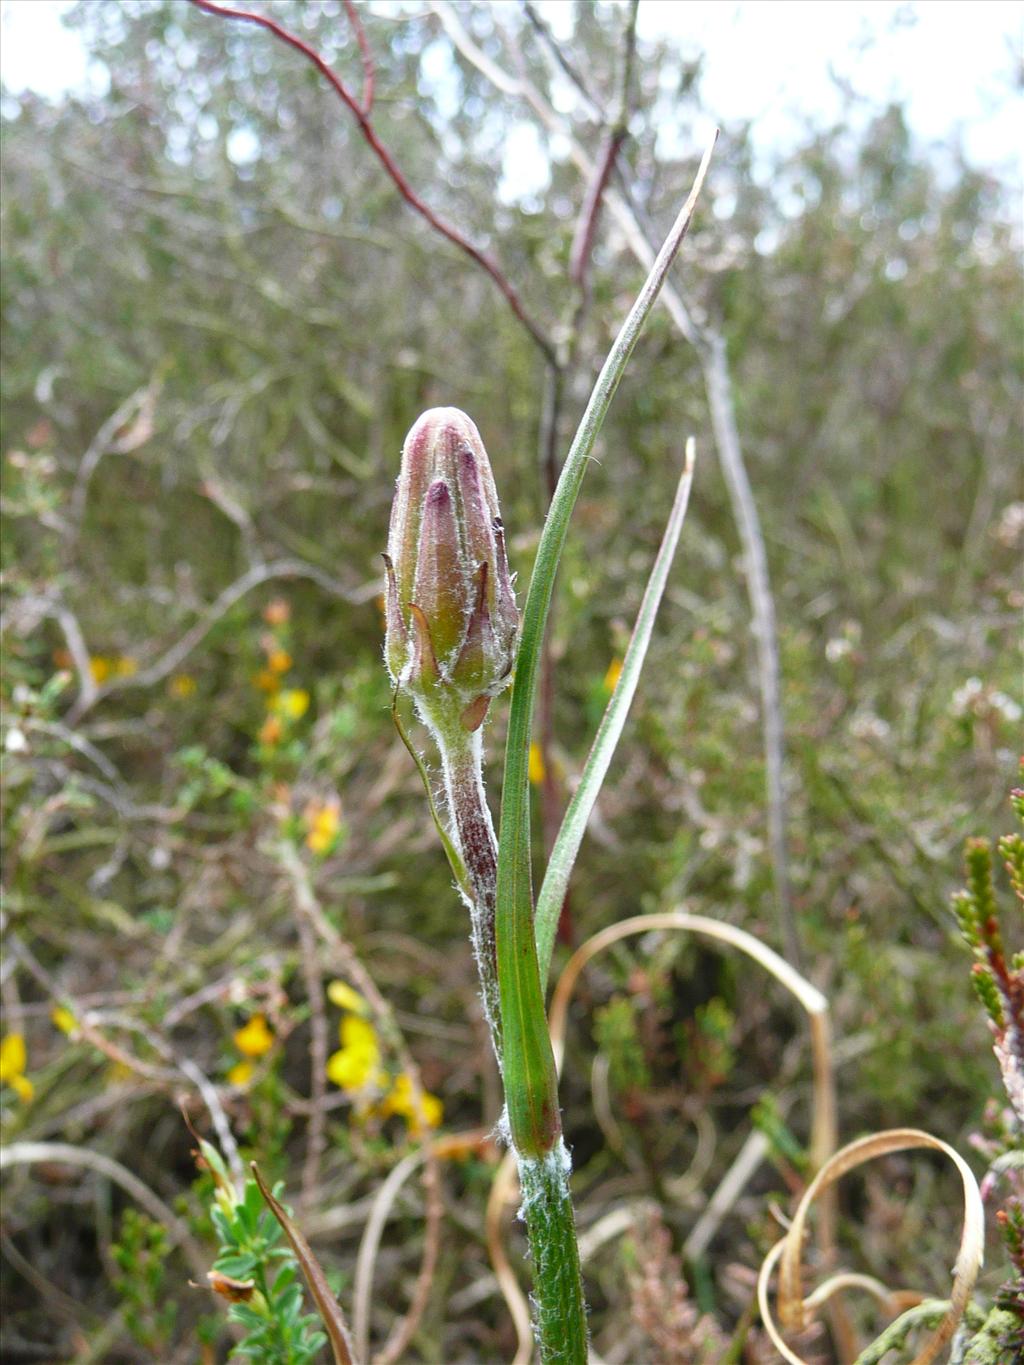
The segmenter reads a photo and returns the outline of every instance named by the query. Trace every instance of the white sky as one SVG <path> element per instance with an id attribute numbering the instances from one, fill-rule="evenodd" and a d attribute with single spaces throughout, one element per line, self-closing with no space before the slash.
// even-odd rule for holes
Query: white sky
<path id="1" fill-rule="evenodd" d="M 756 118 L 755 140 L 762 149 L 795 142 L 805 121 L 825 121 L 839 114 L 839 96 L 829 77 L 830 68 L 876 106 L 894 97 L 906 103 L 911 128 L 924 141 L 940 141 L 958 133 L 972 164 L 999 169 L 1015 184 L 1020 184 L 1024 98 L 1012 88 L 1024 51 L 1024 4 L 1017 0 L 789 0 L 641 0 L 639 26 L 641 36 L 668 35 L 678 40 L 686 52 L 706 52 L 702 94 L 716 118 Z M 80 41 L 59 22 L 71 0 L 1 0 L 0 75 L 11 94 L 30 89 L 51 100 L 70 90 L 103 92 L 106 73 L 91 71 Z M 529 181 L 536 141 L 526 133 L 512 137 L 504 169 L 508 180 Z M 566 0 L 541 0 L 541 9 L 557 32 L 571 20 Z"/>

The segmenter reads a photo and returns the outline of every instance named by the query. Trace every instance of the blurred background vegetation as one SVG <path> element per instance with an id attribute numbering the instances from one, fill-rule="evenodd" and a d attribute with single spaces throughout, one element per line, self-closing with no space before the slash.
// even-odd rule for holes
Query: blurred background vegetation
<path id="1" fill-rule="evenodd" d="M 339 934 L 385 996 L 445 1134 L 487 1131 L 499 1093 L 477 1003 L 466 924 L 410 761 L 394 732 L 381 656 L 380 559 L 402 437 L 423 407 L 454 403 L 475 417 L 493 460 L 520 585 L 526 581 L 548 492 L 538 445 L 546 383 L 540 352 L 488 279 L 403 204 L 348 113 L 303 58 L 264 32 L 173 3 L 80 4 L 70 19 L 111 79 L 103 98 L 3 99 L 4 1087 L 4 1139 L 72 1144 L 121 1162 L 166 1203 L 212 1263 L 208 1175 L 197 1176 L 179 1106 L 212 1142 L 211 1109 L 286 1190 L 344 1300 L 373 1192 L 417 1141 L 398 1044 L 359 1033 L 359 982 L 325 932 Z M 727 126 L 677 275 L 695 316 L 726 338 L 740 435 L 766 541 L 781 650 L 791 894 L 804 967 L 835 1010 L 842 1134 L 918 1124 L 968 1151 L 996 1077 L 949 906 L 965 837 L 1002 832 L 1019 741 L 1021 311 L 1018 208 L 1006 184 L 949 148 L 924 150 L 895 105 L 814 130 L 755 172 L 750 126 Z M 576 872 L 557 956 L 616 919 L 677 904 L 742 925 L 780 949 L 767 838 L 756 660 L 735 524 L 713 446 L 698 356 L 657 311 L 615 401 L 571 534 L 555 612 L 552 744 L 535 756 L 540 859 L 542 790 L 563 803 L 587 753 L 656 548 L 689 432 L 699 442 L 695 492 L 643 683 Z M 773 1219 L 801 1178 L 809 1070 L 801 1020 L 744 965 L 685 939 L 652 939 L 608 953 L 586 976 L 571 1021 L 562 1092 L 583 1230 L 626 1198 L 654 1199 L 664 1231 L 600 1246 L 587 1266 L 595 1343 L 608 1360 L 717 1360 L 664 1340 L 659 1305 L 710 1316 L 708 1352 L 743 1319 Z M 202 1274 L 115 1183 L 53 1160 L 11 1173 L 2 1233 L 5 1360 L 222 1360 L 231 1344 L 218 1303 L 186 1282 Z M 495 256 L 545 333 L 557 336 L 579 298 L 567 266 L 585 187 L 557 138 L 543 136 L 550 186 L 516 203 L 498 193 L 502 143 L 528 110 L 453 52 L 447 83 L 428 77 L 444 28 L 423 6 L 387 16 L 360 8 L 376 70 L 375 128 L 420 195 Z M 444 1218 L 427 1308 L 404 1358 L 447 1362 L 510 1359 L 515 1339 L 490 1275 L 482 1218 L 495 1153 L 476 1138 L 441 1166 Z M 927 1160 L 896 1159 L 844 1187 L 842 1242 L 859 1269 L 944 1293 L 960 1225 L 955 1178 Z M 620 171 L 652 224 L 667 228 L 690 184 L 708 121 L 699 68 L 668 41 L 640 43 Z M 608 215 L 601 218 L 557 435 L 563 453 L 601 359 L 643 276 Z M 371 1340 L 379 1345 L 405 1312 L 422 1257 L 424 1194 L 416 1179 L 406 1185 L 377 1257 Z M 458 13 L 493 58 L 547 91 L 565 84 L 523 10 L 472 4 Z M 612 106 L 624 7 L 579 8 L 571 59 Z M 265 6 L 360 85 L 354 34 L 340 3 Z M 706 1202 L 757 1123 L 770 1150 L 697 1255 L 678 1259 Z M 657 135 L 666 100 L 686 155 L 668 156 Z M 496 705 L 487 745 L 500 757 L 504 707 Z M 600 129 L 577 124 L 593 155 Z"/>

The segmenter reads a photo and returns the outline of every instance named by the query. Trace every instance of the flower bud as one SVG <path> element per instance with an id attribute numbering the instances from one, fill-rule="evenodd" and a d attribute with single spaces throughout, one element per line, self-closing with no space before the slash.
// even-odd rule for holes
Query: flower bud
<path id="1" fill-rule="evenodd" d="M 435 408 L 421 415 L 406 439 L 391 517 L 387 555 L 385 660 L 394 683 L 413 695 L 425 719 L 444 724 L 456 717 L 465 731 L 475 731 L 484 719 L 491 698 L 509 682 L 518 642 L 519 621 L 492 472 L 478 429 L 464 413 L 454 408 Z"/>

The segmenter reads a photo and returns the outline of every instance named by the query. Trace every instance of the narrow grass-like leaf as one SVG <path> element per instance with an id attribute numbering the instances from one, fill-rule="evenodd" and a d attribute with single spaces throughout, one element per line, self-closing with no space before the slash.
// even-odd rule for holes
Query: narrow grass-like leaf
<path id="1" fill-rule="evenodd" d="M 693 476 L 694 439 L 687 440 L 685 463 L 665 531 L 647 584 L 623 663 L 622 671 L 606 707 L 574 795 L 569 803 L 551 853 L 536 906 L 535 933 L 541 985 L 547 980 L 559 917 L 575 862 L 592 811 L 624 727 L 635 694 L 687 510 Z"/>
<path id="2" fill-rule="evenodd" d="M 399 693 L 396 687 L 392 699 L 392 717 L 396 730 L 410 755 L 420 775 L 428 801 L 429 809 L 444 850 L 459 888 L 468 900 L 472 894 L 465 862 L 446 829 L 435 800 L 429 774 L 422 758 L 416 749 L 406 729 L 399 710 Z"/>
<path id="3" fill-rule="evenodd" d="M 572 513 L 595 442 L 623 372 L 692 219 L 715 142 L 704 154 L 690 193 L 604 363 L 567 456 L 545 522 L 526 599 L 511 705 L 506 749 L 499 842 L 495 926 L 503 1047 L 503 1076 L 509 1133 L 517 1154 L 524 1193 L 534 1175 L 545 1187 L 534 1200 L 527 1194 L 525 1210 L 534 1264 L 537 1338 L 542 1361 L 581 1365 L 587 1360 L 586 1319 L 557 1095 L 557 1074 L 548 1031 L 535 941 L 531 872 L 528 755 L 542 644 L 557 570 Z"/>
<path id="4" fill-rule="evenodd" d="M 327 1333 L 336 1365 L 354 1365 L 355 1359 L 344 1315 L 307 1240 L 266 1184 L 255 1162 L 251 1166 L 254 1178 L 265 1201 L 284 1232 L 296 1256 Z"/>
<path id="5" fill-rule="evenodd" d="M 528 754 L 541 648 L 557 570 L 572 513 L 591 454 L 616 388 L 692 219 L 714 147 L 713 141 L 703 156 L 694 185 L 604 363 L 567 456 L 542 532 L 527 596 L 511 702 L 503 784 L 498 863 L 496 926 L 502 1021 L 505 1041 L 505 1085 L 511 1134 L 518 1150 L 550 1150 L 544 1129 L 550 1130 L 552 1103 L 557 1108 L 557 1084 L 547 1030 L 534 936 L 530 852 Z"/>

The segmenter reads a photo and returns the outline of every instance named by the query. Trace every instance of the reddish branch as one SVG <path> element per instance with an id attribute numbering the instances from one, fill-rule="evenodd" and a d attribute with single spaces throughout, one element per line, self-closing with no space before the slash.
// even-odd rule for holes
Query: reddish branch
<path id="1" fill-rule="evenodd" d="M 368 116 L 371 112 L 373 103 L 375 80 L 375 67 L 364 29 L 353 0 L 344 0 L 346 12 L 352 25 L 360 51 L 364 77 L 362 108 L 363 113 Z"/>
<path id="2" fill-rule="evenodd" d="M 319 72 L 351 112 L 365 140 L 373 151 L 403 198 L 434 229 L 467 255 L 490 276 L 519 320 L 550 364 L 557 364 L 554 347 L 526 312 L 516 291 L 494 260 L 468 240 L 459 230 L 442 219 L 416 194 L 388 150 L 380 140 L 370 119 L 373 91 L 373 61 L 360 24 L 355 31 L 363 57 L 364 87 L 362 104 L 322 57 L 304 41 L 267 16 L 235 9 L 207 0 L 190 0 L 197 8 L 220 17 L 252 23 L 268 30 L 277 38 L 303 55 Z"/>
<path id="3" fill-rule="evenodd" d="M 592 252 L 592 247 L 605 190 L 614 168 L 619 151 L 626 136 L 626 128 L 620 125 L 610 131 L 605 140 L 600 161 L 588 188 L 587 197 L 579 218 L 570 253 L 570 276 L 574 284 L 582 289 L 585 279 L 585 274 Z"/>
<path id="4" fill-rule="evenodd" d="M 583 292 L 597 226 L 605 191 L 615 167 L 619 152 L 627 136 L 630 107 L 630 89 L 636 45 L 636 26 L 639 0 L 632 0 L 625 25 L 621 58 L 620 82 L 617 109 L 607 129 L 601 151 L 575 231 L 570 256 L 570 276 L 574 284 Z"/>

